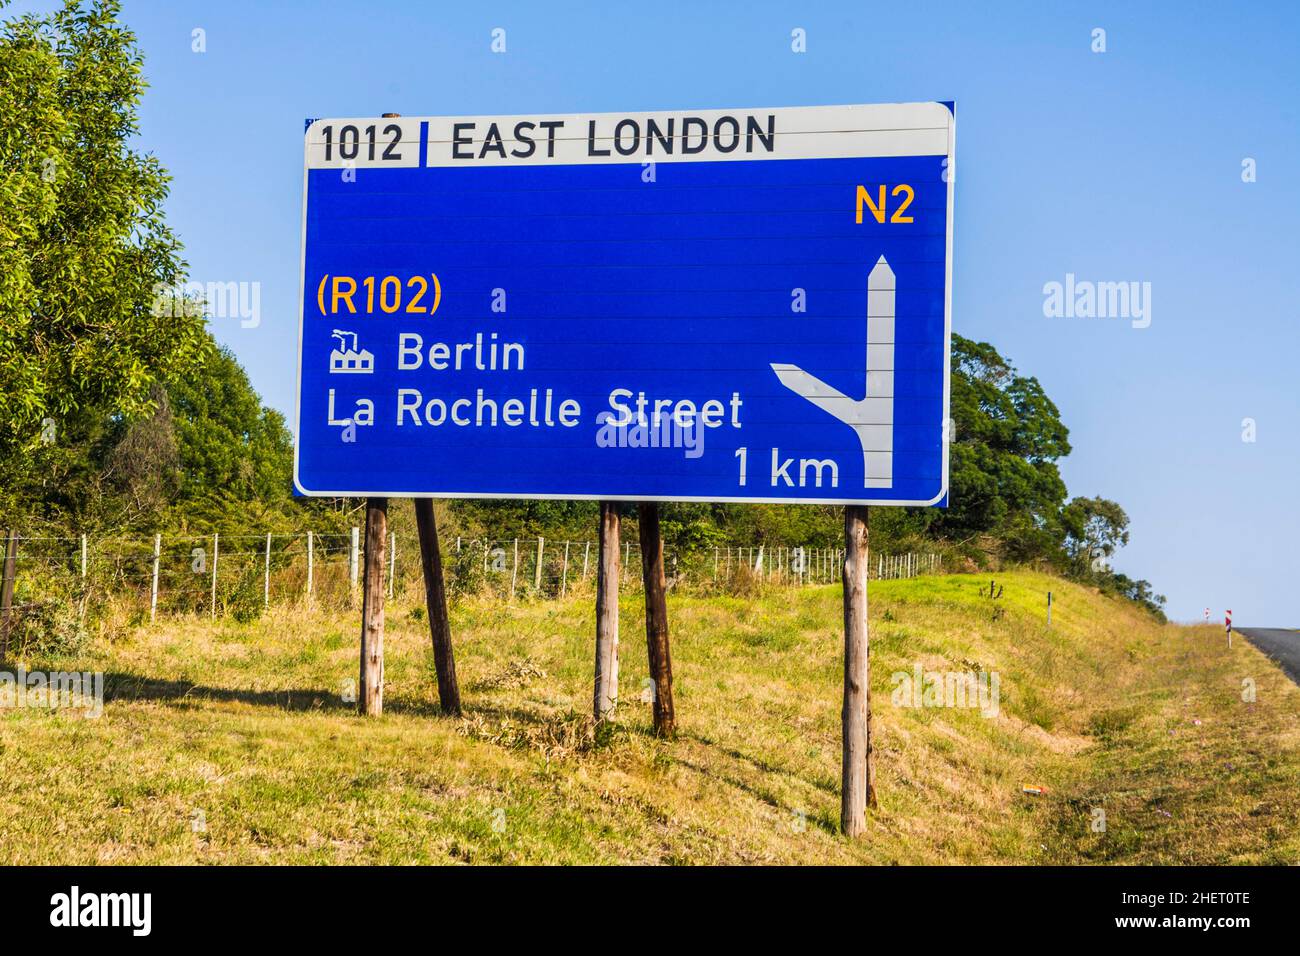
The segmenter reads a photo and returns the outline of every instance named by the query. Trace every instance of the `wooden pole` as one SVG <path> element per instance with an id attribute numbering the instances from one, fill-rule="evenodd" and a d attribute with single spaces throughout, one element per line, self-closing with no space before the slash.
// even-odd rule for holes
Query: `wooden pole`
<path id="1" fill-rule="evenodd" d="M 269 607 L 269 581 L 270 559 L 272 537 L 271 533 L 267 533 L 265 542 L 264 565 L 264 607 Z"/>
<path id="2" fill-rule="evenodd" d="M 870 731 L 870 705 L 867 608 L 868 535 L 866 506 L 850 505 L 845 507 L 845 558 L 843 566 L 843 599 L 845 642 L 842 723 L 842 793 L 841 830 L 852 839 L 862 836 L 866 830 L 865 809 L 867 805 L 876 806 L 875 784 Z"/>
<path id="3" fill-rule="evenodd" d="M 428 615 L 441 710 L 445 715 L 460 716 L 461 703 L 454 658 L 443 574 L 433 501 L 427 498 L 415 499 L 415 508 Z"/>
<path id="4" fill-rule="evenodd" d="M 659 522 L 659 506 L 657 502 L 641 502 L 638 506 L 640 547 L 641 551 L 646 613 L 646 628 L 650 675 L 654 690 L 653 712 L 654 730 L 657 736 L 671 737 L 675 736 L 675 719 L 667 613 L 663 546 Z"/>
<path id="5" fill-rule="evenodd" d="M 590 541 L 585 541 L 584 546 L 583 568 L 582 577 L 583 581 L 587 580 L 588 573 Z"/>
<path id="6" fill-rule="evenodd" d="M 359 713 L 364 716 L 381 716 L 383 709 L 384 662 L 383 654 L 385 589 L 384 585 L 387 530 L 387 499 L 375 497 L 366 500 L 366 536 L 364 558 L 364 579 L 361 634 L 360 672 L 358 702 Z"/>
<path id="7" fill-rule="evenodd" d="M 619 606 L 618 602 L 620 570 L 619 552 L 620 542 L 620 518 L 616 503 L 603 500 L 600 504 L 596 607 L 596 640 L 594 698 L 594 716 L 597 723 L 612 717 L 618 698 L 618 652 Z"/>
<path id="8" fill-rule="evenodd" d="M 314 570 L 314 536 L 312 531 L 307 531 L 307 570 L 305 588 L 309 603 L 312 595 Z"/>
<path id="9" fill-rule="evenodd" d="M 15 584 L 18 535 L 16 531 L 12 529 L 6 532 L 5 551 L 2 578 L 0 585 L 0 660 L 7 659 L 9 648 L 14 590 Z"/>
<path id="10" fill-rule="evenodd" d="M 534 591 L 540 591 L 542 579 L 543 559 L 544 538 L 539 536 L 538 540 L 534 579 Z"/>
<path id="11" fill-rule="evenodd" d="M 88 546 L 87 535 L 83 533 L 80 537 L 81 539 L 81 578 L 85 578 L 87 574 L 88 554 Z"/>

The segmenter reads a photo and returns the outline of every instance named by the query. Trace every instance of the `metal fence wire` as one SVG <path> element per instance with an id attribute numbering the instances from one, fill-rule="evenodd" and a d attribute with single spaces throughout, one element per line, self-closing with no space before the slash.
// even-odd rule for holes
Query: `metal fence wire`
<path id="1" fill-rule="evenodd" d="M 43 601 L 85 600 L 88 594 L 127 603 L 153 620 L 160 614 L 206 614 L 213 617 L 254 613 L 272 605 L 300 602 L 356 604 L 365 557 L 362 529 L 353 527 L 350 533 L 156 535 L 149 537 L 14 537 L 12 561 L 5 564 L 10 608 L 14 610 Z M 442 542 L 447 588 L 452 595 L 487 592 L 509 601 L 562 599 L 594 584 L 599 559 L 596 540 L 554 540 L 541 537 L 459 538 Z M 670 589 L 727 591 L 757 583 L 793 587 L 829 584 L 840 581 L 843 549 L 757 544 L 665 551 L 665 571 Z M 392 533 L 387 540 L 385 575 L 389 597 L 416 598 L 423 595 L 418 541 Z M 902 579 L 941 571 L 941 554 L 874 554 L 868 576 L 876 580 Z M 620 588 L 634 592 L 642 588 L 639 544 L 625 540 L 620 546 Z"/>

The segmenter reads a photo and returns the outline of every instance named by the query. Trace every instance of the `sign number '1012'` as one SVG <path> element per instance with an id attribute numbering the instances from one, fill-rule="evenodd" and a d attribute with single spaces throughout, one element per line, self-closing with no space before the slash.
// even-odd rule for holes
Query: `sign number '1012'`
<path id="1" fill-rule="evenodd" d="M 384 144 L 378 141 L 378 136 L 392 137 L 378 158 L 381 160 L 400 161 L 402 157 L 397 150 L 401 137 L 401 127 L 397 124 L 388 124 L 377 134 L 377 125 L 371 124 L 362 129 L 355 125 L 349 124 L 339 127 L 337 144 L 338 156 L 342 161 L 357 159 L 364 138 L 368 151 L 366 159 L 373 162 L 376 158 L 376 149 Z M 321 132 L 324 138 L 325 160 L 332 161 L 335 147 L 335 129 L 332 124 L 322 127 Z"/>

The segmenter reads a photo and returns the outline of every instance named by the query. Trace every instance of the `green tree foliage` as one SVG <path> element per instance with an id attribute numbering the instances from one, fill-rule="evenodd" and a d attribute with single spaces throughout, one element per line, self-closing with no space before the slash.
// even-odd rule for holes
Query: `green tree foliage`
<path id="1" fill-rule="evenodd" d="M 194 533 L 287 531 L 310 527 L 321 531 L 342 529 L 346 524 L 333 501 L 295 502 L 291 492 L 292 438 L 280 413 L 264 405 L 232 353 L 213 343 L 201 373 L 176 379 L 166 390 L 158 385 L 149 412 L 130 417 L 109 413 L 96 418 L 82 414 L 49 458 L 50 471 L 31 488 L 32 509 L 38 518 L 76 532 L 170 530 Z"/>
<path id="2" fill-rule="evenodd" d="M 284 509 L 291 499 L 292 439 L 281 413 L 263 405 L 243 370 L 228 349 L 218 349 L 200 375 L 180 377 L 168 388 L 169 410 L 176 439 L 181 480 L 176 499 L 177 504 L 259 501 L 270 507 Z"/>
<path id="3" fill-rule="evenodd" d="M 0 25 L 0 497 L 0 509 L 11 512 L 23 509 L 23 489 L 55 459 L 67 432 L 91 430 L 89 411 L 131 416 L 154 409 L 160 384 L 201 364 L 208 341 L 201 317 L 154 314 L 158 288 L 174 283 L 183 272 L 178 243 L 163 221 L 162 208 L 169 179 L 156 160 L 127 146 L 137 127 L 137 106 L 145 84 L 133 35 L 116 23 L 117 3 L 71 0 L 53 14 L 15 17 Z"/>
<path id="4" fill-rule="evenodd" d="M 1035 378 L 1022 376 L 993 346 L 952 335 L 951 415 L 956 433 L 950 449 L 950 503 L 946 512 L 935 512 L 931 530 L 956 541 L 984 535 L 998 539 L 1006 556 L 1020 560 L 1051 554 L 1062 539 L 1061 513 L 1067 492 L 1055 461 L 1069 453 L 1068 432 L 1055 406 Z"/>
<path id="5" fill-rule="evenodd" d="M 1092 569 L 1097 563 L 1110 557 L 1129 540 L 1128 527 L 1129 519 L 1120 505 L 1107 499 L 1076 497 L 1062 511 L 1062 521 L 1066 534 L 1064 548 L 1075 571 L 1083 572 Z"/>

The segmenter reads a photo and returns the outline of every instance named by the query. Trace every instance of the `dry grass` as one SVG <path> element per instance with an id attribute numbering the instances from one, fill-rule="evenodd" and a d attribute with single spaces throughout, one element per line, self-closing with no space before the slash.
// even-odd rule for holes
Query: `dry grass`
<path id="1" fill-rule="evenodd" d="M 248 626 L 187 618 L 121 630 L 78 668 L 106 671 L 110 698 L 99 720 L 25 709 L 0 715 L 0 863 L 284 862 L 789 863 L 1294 862 L 1300 855 L 1300 691 L 1242 640 L 1229 653 L 1217 629 L 1161 626 L 1126 604 L 1040 574 L 999 574 L 1001 615 L 977 592 L 987 579 L 953 574 L 871 585 L 873 696 L 881 803 L 860 843 L 837 835 L 841 648 L 838 587 L 777 591 L 744 598 L 670 598 L 680 738 L 666 743 L 648 735 L 649 706 L 638 699 L 647 674 L 638 597 L 624 601 L 619 720 L 597 734 L 589 723 L 594 614 L 589 597 L 511 607 L 495 601 L 461 602 L 452 617 L 467 718 L 438 717 L 425 624 L 401 600 L 388 611 L 386 717 L 363 721 L 340 699 L 340 689 L 356 672 L 357 615 L 283 608 Z M 975 709 L 898 707 L 891 700 L 891 673 L 988 669 L 1001 677 L 999 715 L 988 719 Z M 1044 596 L 1055 592 L 1053 632 L 1042 626 Z M 1090 830 L 1094 806 L 1107 810 L 1106 833 Z M 1256 703 L 1240 700 L 1244 676 L 1256 681 Z M 1041 798 L 1021 793 L 1029 783 L 1048 788 Z"/>

